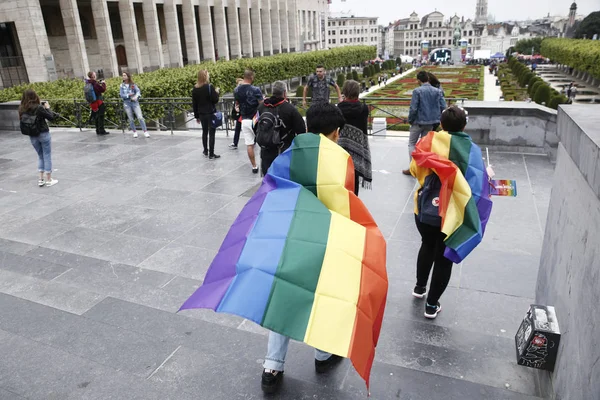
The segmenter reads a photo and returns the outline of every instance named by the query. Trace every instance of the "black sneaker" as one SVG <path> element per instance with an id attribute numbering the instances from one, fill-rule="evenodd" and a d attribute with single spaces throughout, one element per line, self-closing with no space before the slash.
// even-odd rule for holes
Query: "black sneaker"
<path id="1" fill-rule="evenodd" d="M 222 156 L 215 154 L 211 154 L 213 155 L 209 155 L 209 160 L 214 160 L 219 158 Z"/>
<path id="2" fill-rule="evenodd" d="M 204 150 L 203 153 L 204 157 L 208 157 L 209 153 L 208 155 L 208 150 Z"/>
<path id="3" fill-rule="evenodd" d="M 425 286 L 420 286 L 416 285 L 413 290 L 412 295 L 417 298 L 420 299 L 424 298 L 425 294 L 426 294 L 427 290 Z"/>
<path id="4" fill-rule="evenodd" d="M 441 312 L 441 306 L 439 302 L 438 301 L 436 306 L 432 306 L 427 303 L 426 304 L 424 316 L 429 319 L 434 319 L 436 318 L 438 313 Z"/>
<path id="5" fill-rule="evenodd" d="M 283 371 L 278 371 L 268 372 L 265 370 L 263 370 L 261 381 L 261 385 L 263 392 L 268 394 L 275 393 L 279 389 L 284 373 Z"/>
<path id="6" fill-rule="evenodd" d="M 106 131 L 102 131 L 104 132 L 99 132 L 96 134 L 101 136 L 110 134 L 110 132 Z"/>
<path id="7" fill-rule="evenodd" d="M 315 359 L 315 368 L 317 373 L 324 373 L 326 372 L 338 364 L 343 360 L 343 357 L 335 355 L 331 355 L 327 360 L 321 361 Z"/>
<path id="8" fill-rule="evenodd" d="M 253 167 L 252 170 L 253 173 L 256 174 L 259 172 L 259 168 L 257 167 Z"/>

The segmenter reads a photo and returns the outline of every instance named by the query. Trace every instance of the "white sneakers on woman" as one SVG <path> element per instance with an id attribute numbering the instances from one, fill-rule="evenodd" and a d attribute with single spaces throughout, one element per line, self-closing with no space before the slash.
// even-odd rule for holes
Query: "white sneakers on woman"
<path id="1" fill-rule="evenodd" d="M 144 133 L 145 138 L 149 138 L 150 136 L 150 135 L 146 130 Z M 137 132 L 134 132 L 133 134 L 133 138 L 138 138 L 138 136 Z"/>

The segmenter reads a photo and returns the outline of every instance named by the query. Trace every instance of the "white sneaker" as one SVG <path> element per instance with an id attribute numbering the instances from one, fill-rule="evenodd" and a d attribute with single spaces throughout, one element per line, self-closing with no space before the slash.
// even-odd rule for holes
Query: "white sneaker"
<path id="1" fill-rule="evenodd" d="M 46 181 L 45 186 L 48 187 L 52 186 L 58 183 L 58 180 L 52 179 L 50 181 Z"/>
<path id="2" fill-rule="evenodd" d="M 44 187 L 45 185 L 45 181 L 43 179 L 39 179 L 41 180 L 38 180 L 38 186 L 40 187 Z"/>
<path id="3" fill-rule="evenodd" d="M 133 134 L 133 138 L 138 138 L 138 136 L 137 132 L 134 132 Z"/>
<path id="4" fill-rule="evenodd" d="M 150 135 L 147 131 L 145 132 L 144 133 L 145 138 L 149 138 L 150 136 Z"/>

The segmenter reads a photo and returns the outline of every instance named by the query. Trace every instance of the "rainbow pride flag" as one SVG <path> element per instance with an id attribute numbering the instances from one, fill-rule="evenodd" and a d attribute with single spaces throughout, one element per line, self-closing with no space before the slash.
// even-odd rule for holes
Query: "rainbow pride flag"
<path id="1" fill-rule="evenodd" d="M 426 176 L 436 172 L 442 184 L 439 199 L 439 213 L 442 219 L 441 231 L 447 235 L 445 242 L 446 246 L 445 257 L 456 263 L 460 263 L 482 240 L 487 222 L 492 208 L 492 203 L 490 199 L 490 185 L 481 150 L 466 133 L 451 133 L 443 132 L 431 132 L 417 143 L 415 150 L 412 154 L 411 171 L 422 187 Z M 415 213 L 418 214 L 417 203 L 418 193 L 415 193 Z"/>
<path id="2" fill-rule="evenodd" d="M 369 377 L 382 322 L 388 287 L 386 267 L 386 242 L 366 207 L 353 193 L 354 170 L 350 154 L 324 136 L 309 133 L 297 136 L 291 147 L 274 161 L 260 188 L 243 209 L 231 227 L 208 271 L 202 286 L 184 303 L 181 309 L 207 308 L 244 317 L 270 330 L 308 344 L 323 351 L 350 358 L 357 371 L 369 386 Z"/>
<path id="3" fill-rule="evenodd" d="M 489 194 L 499 196 L 506 196 L 517 197 L 517 185 L 515 180 L 490 180 L 491 190 Z"/>

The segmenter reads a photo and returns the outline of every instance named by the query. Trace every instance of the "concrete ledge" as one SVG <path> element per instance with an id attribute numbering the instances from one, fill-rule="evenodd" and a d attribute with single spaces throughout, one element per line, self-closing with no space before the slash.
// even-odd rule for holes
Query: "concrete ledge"
<path id="1" fill-rule="evenodd" d="M 567 106 L 559 106 L 559 127 L 558 132 L 560 141 L 596 196 L 600 199 L 600 159 L 599 155 L 600 141 L 600 115 L 598 112 L 598 107 L 594 105 L 571 105 Z"/>
<path id="2" fill-rule="evenodd" d="M 12 101 L 10 102 L 0 103 L 0 131 L 20 131 L 20 123 L 18 113 L 18 109 L 21 101 Z"/>
<path id="3" fill-rule="evenodd" d="M 469 122 L 466 129 L 476 143 L 482 145 L 508 147 L 517 147 L 525 151 L 537 152 L 541 149 L 555 159 L 558 142 L 557 129 L 557 111 L 534 103 L 520 102 L 490 102 L 466 101 L 463 106 L 469 113 Z"/>
<path id="4" fill-rule="evenodd" d="M 588 399 L 597 398 L 600 391 L 600 315 L 597 311 L 597 305 L 600 301 L 600 250 L 598 238 L 600 233 L 600 160 L 599 156 L 600 138 L 600 116 L 593 105 L 571 105 L 560 107 L 558 113 L 558 135 L 560 140 L 541 258 L 536 291 L 536 303 L 555 306 L 562 334 L 557 361 L 552 377 L 552 399 Z"/>

